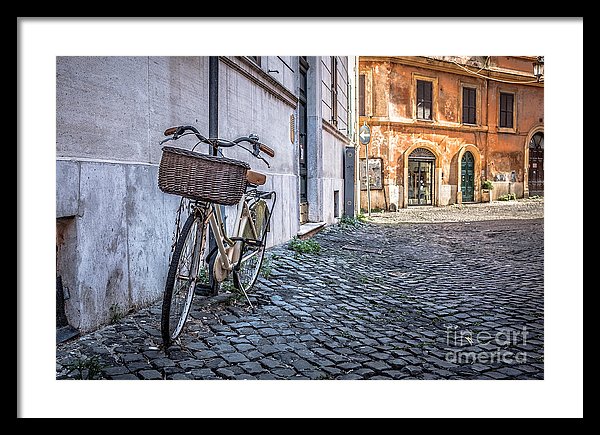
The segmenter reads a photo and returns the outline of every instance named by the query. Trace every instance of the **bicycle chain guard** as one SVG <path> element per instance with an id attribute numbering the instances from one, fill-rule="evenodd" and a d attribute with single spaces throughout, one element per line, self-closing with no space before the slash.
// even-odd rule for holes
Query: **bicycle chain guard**
<path id="1" fill-rule="evenodd" d="M 213 274 L 215 280 L 220 283 L 227 279 L 228 275 L 229 272 L 224 268 L 221 260 L 220 257 L 221 256 L 219 252 L 217 252 L 213 265 Z"/>

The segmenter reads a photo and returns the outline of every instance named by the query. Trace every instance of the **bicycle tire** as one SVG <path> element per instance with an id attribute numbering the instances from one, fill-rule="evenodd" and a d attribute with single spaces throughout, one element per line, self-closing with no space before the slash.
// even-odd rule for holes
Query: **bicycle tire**
<path id="1" fill-rule="evenodd" d="M 260 246 L 255 247 L 247 243 L 241 255 L 240 263 L 234 271 L 233 276 L 235 287 L 246 292 L 248 294 L 252 289 L 258 277 L 263 260 L 266 246 L 266 237 L 269 228 L 270 214 L 270 209 L 264 200 L 259 200 L 250 208 L 251 216 L 255 226 L 259 232 L 259 236 Z M 257 216 L 257 207 L 264 207 L 264 212 Z"/>
<path id="2" fill-rule="evenodd" d="M 205 245 L 204 237 L 206 224 L 202 216 L 196 213 L 192 213 L 188 217 L 182 229 L 170 263 L 163 298 L 161 321 L 161 335 L 165 349 L 180 335 L 188 316 L 193 299 L 195 287 L 199 278 L 200 266 L 203 260 Z M 183 286 L 178 286 L 174 292 L 176 286 L 181 281 Z M 197 246 L 199 240 L 201 244 L 199 248 Z"/>

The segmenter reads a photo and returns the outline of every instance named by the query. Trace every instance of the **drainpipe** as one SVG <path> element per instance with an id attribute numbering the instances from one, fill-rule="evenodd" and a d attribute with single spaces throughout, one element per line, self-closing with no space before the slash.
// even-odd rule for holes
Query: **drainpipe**
<path id="1" fill-rule="evenodd" d="M 209 56 L 209 96 L 208 100 L 209 106 L 209 137 L 214 138 L 218 137 L 218 110 L 219 68 L 219 56 Z M 210 230 L 209 243 L 209 252 L 213 252 L 216 247 L 216 241 L 213 232 Z M 225 226 L 226 218 L 224 207 L 220 205 L 223 218 L 223 223 Z M 210 154 L 216 156 L 218 151 L 214 148 L 210 146 Z M 212 279 L 212 273 L 210 275 Z"/>
<path id="2" fill-rule="evenodd" d="M 219 73 L 219 60 L 218 56 L 210 56 L 209 59 L 209 137 L 213 138 L 218 137 L 218 91 L 219 83 L 218 85 Z M 217 152 L 214 148 L 210 147 L 211 154 L 216 156 Z"/>

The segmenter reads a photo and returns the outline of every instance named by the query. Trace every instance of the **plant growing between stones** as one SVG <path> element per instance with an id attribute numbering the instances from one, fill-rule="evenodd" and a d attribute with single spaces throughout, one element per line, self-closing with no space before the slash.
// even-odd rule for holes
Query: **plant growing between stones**
<path id="1" fill-rule="evenodd" d="M 502 195 L 497 198 L 498 201 L 505 201 L 516 200 L 516 194 L 512 193 L 508 194 Z"/>
<path id="2" fill-rule="evenodd" d="M 339 221 L 338 225 L 343 228 L 350 228 L 348 227 L 354 228 L 359 227 L 367 222 L 367 218 L 364 214 L 360 213 L 356 217 L 352 217 L 344 215 Z"/>
<path id="3" fill-rule="evenodd" d="M 312 239 L 302 240 L 297 237 L 295 237 L 289 242 L 288 247 L 295 252 L 301 254 L 319 254 L 321 250 L 321 247 L 318 242 L 317 242 Z"/>
<path id="4" fill-rule="evenodd" d="M 356 217 L 357 220 L 362 223 L 366 223 L 368 219 L 368 217 L 362 213 L 358 213 Z"/>
<path id="5" fill-rule="evenodd" d="M 74 378 L 79 380 L 86 379 L 90 380 L 93 379 L 102 379 L 101 373 L 104 366 L 101 362 L 98 355 L 95 355 L 89 358 L 80 358 L 72 363 L 66 365 L 69 374 L 77 372 Z"/>
<path id="6" fill-rule="evenodd" d="M 260 272 L 262 277 L 266 279 L 268 279 L 272 272 L 273 267 L 273 263 L 276 258 L 275 254 L 270 256 L 266 257 L 265 257 L 262 264 Z"/>
<path id="7" fill-rule="evenodd" d="M 317 379 L 318 380 L 331 380 L 335 379 L 334 376 L 328 373 L 323 373 L 322 375 L 321 373 Z"/>
<path id="8" fill-rule="evenodd" d="M 109 311 L 109 318 L 110 324 L 114 324 L 118 322 L 124 317 L 125 313 L 120 307 L 119 305 L 115 303 L 110 306 Z"/>

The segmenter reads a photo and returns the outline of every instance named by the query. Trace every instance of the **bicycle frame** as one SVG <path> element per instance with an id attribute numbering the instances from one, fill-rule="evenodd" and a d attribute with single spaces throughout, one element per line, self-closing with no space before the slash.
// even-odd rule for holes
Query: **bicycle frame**
<path id="1" fill-rule="evenodd" d="M 264 199 L 272 199 L 275 207 L 276 193 L 258 191 L 257 187 L 265 183 L 266 175 L 248 170 L 246 174 L 249 189 L 242 196 L 237 205 L 236 215 L 229 236 L 225 227 L 221 206 L 202 199 L 204 195 L 171 189 L 162 171 L 163 163 L 162 158 L 159 170 L 159 188 L 167 193 L 174 193 L 182 197 L 178 208 L 161 315 L 161 334 L 166 347 L 182 332 L 196 290 L 206 296 L 215 296 L 219 291 L 221 285 L 233 271 L 233 286 L 243 293 L 251 308 L 254 309 L 246 291 L 252 287 L 256 281 L 264 254 L 266 235 L 270 228 L 271 213 Z M 192 152 L 201 143 L 207 144 L 218 155 L 224 156 L 220 149 L 236 146 L 241 148 L 270 167 L 269 163 L 260 153 L 275 157 L 275 151 L 259 141 L 258 135 L 252 134 L 231 140 L 203 137 L 194 126 L 179 126 L 169 128 L 164 131 L 165 138 L 160 144 L 193 134 L 198 141 L 192 148 Z M 210 244 L 208 255 L 205 255 L 209 234 L 209 225 L 215 242 Z M 182 225 L 181 218 L 186 211 L 190 213 Z M 259 261 L 245 262 L 255 257 Z M 186 292 L 184 301 L 179 295 L 183 295 L 182 291 Z M 187 171 L 190 177 L 194 176 L 193 171 Z M 249 144 L 251 148 L 242 144 Z"/>
<path id="2" fill-rule="evenodd" d="M 224 281 L 240 260 L 240 256 L 243 246 L 244 241 L 243 232 L 249 222 L 254 239 L 258 239 L 258 232 L 250 216 L 250 212 L 247 199 L 248 194 L 244 194 L 237 206 L 235 224 L 232 237 L 228 237 L 225 227 L 220 206 L 215 204 L 211 204 L 210 209 L 209 224 L 215 239 L 218 254 L 215 262 L 220 262 L 221 274 L 215 273 L 215 279 L 220 282 Z"/>

